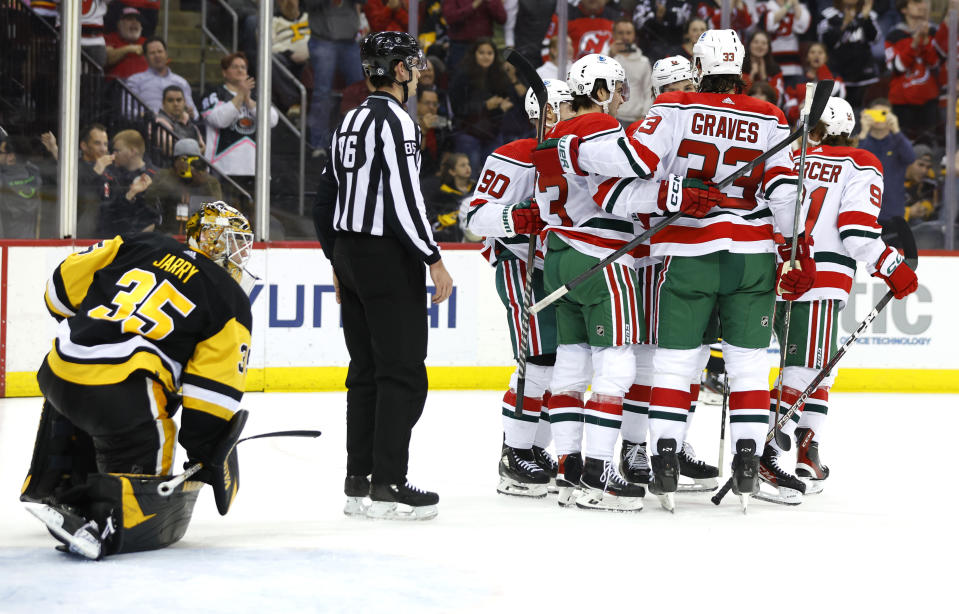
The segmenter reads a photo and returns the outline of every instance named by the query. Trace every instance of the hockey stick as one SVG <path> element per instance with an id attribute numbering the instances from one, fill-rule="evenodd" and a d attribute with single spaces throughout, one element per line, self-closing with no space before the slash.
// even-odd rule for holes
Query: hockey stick
<path id="1" fill-rule="evenodd" d="M 729 388 L 728 385 L 728 373 L 724 371 L 723 390 L 723 396 L 721 417 L 720 436 L 718 462 L 717 466 L 720 478 L 723 471 L 723 462 L 725 443 L 725 436 L 728 407 Z"/>
<path id="2" fill-rule="evenodd" d="M 182 473 L 158 485 L 158 494 L 162 496 L 169 496 L 174 490 L 178 486 L 200 471 L 204 465 L 201 461 L 188 468 Z M 237 444 L 241 443 L 248 440 L 273 437 L 307 437 L 314 438 L 321 435 L 321 431 L 309 430 L 292 430 L 288 431 L 280 431 L 264 433 L 243 438 L 238 440 Z"/>
<path id="3" fill-rule="evenodd" d="M 830 360 L 819 372 L 798 398 L 777 422 L 775 428 L 781 429 L 804 404 L 808 397 L 817 389 L 819 385 L 830 373 L 856 340 L 876 318 L 879 314 L 894 297 L 894 293 L 890 289 L 880 300 L 872 310 L 849 337 L 838 349 L 836 353 Z M 903 219 L 899 235 L 903 243 L 903 248 L 906 253 L 906 262 L 911 268 L 916 269 L 918 265 L 916 246 L 912 234 Z M 718 506 L 732 486 L 732 477 L 723 486 L 710 500 Z M 770 431 L 766 438 L 766 443 L 772 440 L 774 431 Z"/>
<path id="4" fill-rule="evenodd" d="M 796 269 L 796 257 L 798 245 L 799 222 L 804 196 L 804 185 L 806 150 L 808 143 L 809 121 L 804 117 L 801 122 L 802 132 L 800 146 L 800 159 L 797 173 L 798 177 L 792 237 L 789 266 L 790 270 Z M 780 348 L 779 380 L 777 386 L 776 411 L 776 420 L 774 424 L 774 437 L 776 444 L 784 451 L 788 451 L 792 445 L 790 439 L 782 433 L 778 425 L 780 415 L 783 389 L 784 384 L 782 374 L 785 367 L 787 343 L 783 342 Z M 807 83 L 806 94 L 806 102 L 803 115 L 808 117 L 815 92 L 821 89 L 831 93 L 833 81 L 824 81 L 811 87 Z M 787 301 L 784 317 L 784 339 L 788 339 L 790 326 L 793 301 Z"/>
<path id="5" fill-rule="evenodd" d="M 518 366 L 514 418 L 521 418 L 525 395 L 526 371 L 529 348 L 529 334 L 531 315 L 533 280 L 537 234 L 531 232 L 529 236 L 525 281 L 522 306 L 520 352 L 517 360 Z M 548 101 L 548 93 L 542 79 L 527 59 L 514 49 L 507 50 L 506 59 L 531 85 L 539 107 L 539 116 L 537 120 L 537 143 L 542 143 L 544 139 L 546 119 L 545 114 Z"/>
<path id="6" fill-rule="evenodd" d="M 530 313 L 535 314 L 562 297 L 619 258 L 626 254 L 681 217 L 683 213 L 679 211 L 668 216 L 646 231 L 633 239 L 593 266 L 542 299 L 530 308 Z M 806 123 L 814 125 L 818 122 L 828 100 L 833 81 L 826 80 L 819 83 L 824 84 L 828 83 L 830 87 L 817 88 L 812 103 L 806 122 L 777 144 L 737 170 L 716 185 L 719 190 L 725 189 L 736 180 L 745 175 L 802 136 Z"/>

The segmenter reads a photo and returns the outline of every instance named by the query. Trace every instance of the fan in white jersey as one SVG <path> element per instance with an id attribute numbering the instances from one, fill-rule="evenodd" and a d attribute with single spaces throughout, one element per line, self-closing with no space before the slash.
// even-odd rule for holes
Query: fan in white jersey
<path id="1" fill-rule="evenodd" d="M 500 147 L 487 158 L 467 213 L 467 230 L 486 238 L 483 254 L 495 268 L 497 291 L 506 309 L 507 321 L 515 358 L 519 357 L 523 297 L 530 232 L 539 232 L 543 225 L 536 203 L 531 201 L 535 172 L 532 162 L 532 152 L 537 144 L 536 138 L 516 140 Z M 530 324 L 524 400 L 521 415 L 515 416 L 517 371 L 513 374 L 502 404 L 504 442 L 499 465 L 500 480 L 497 491 L 509 495 L 540 497 L 547 493 L 547 482 L 555 483 L 557 464 L 545 449 L 552 439 L 546 404 L 549 394 L 548 387 L 556 352 L 555 311 L 550 307 L 530 317 Z M 544 120 L 547 128 L 570 116 L 572 95 L 564 81 L 545 80 L 548 97 Z M 543 297 L 542 255 L 535 257 L 533 302 Z M 539 118 L 539 106 L 531 88 L 526 97 L 527 115 L 534 121 Z"/>
<path id="2" fill-rule="evenodd" d="M 768 366 L 765 351 L 770 342 L 776 283 L 773 228 L 792 228 L 797 181 L 789 155 L 783 151 L 724 189 L 721 204 L 712 211 L 682 217 L 650 239 L 651 255 L 664 257 L 664 270 L 656 289 L 660 308 L 654 325 L 659 344 L 654 357 L 654 375 L 649 414 L 653 477 L 649 488 L 670 509 L 678 483 L 678 451 L 682 445 L 685 416 L 690 404 L 689 381 L 695 374 L 703 334 L 714 308 L 718 308 L 723 332 L 724 357 L 730 382 L 730 410 L 733 445 L 733 491 L 742 496 L 743 506 L 759 488 L 759 463 L 766 436 Z M 723 179 L 788 136 L 788 125 L 780 109 L 744 95 L 741 68 L 745 51 L 734 30 L 709 30 L 694 45 L 693 75 L 699 92 L 661 94 L 630 140 L 622 139 L 614 146 L 572 141 L 558 148 L 556 162 L 570 173 L 595 173 L 620 180 L 604 184 L 594 198 L 606 212 L 623 215 L 658 213 L 659 180 L 686 176 L 706 183 Z M 810 246 L 797 237 L 801 267 L 782 274 L 779 284 L 786 289 L 805 290 L 812 286 L 816 274 Z"/>
<path id="3" fill-rule="evenodd" d="M 917 277 L 898 252 L 883 242 L 877 218 L 882 200 L 883 182 L 882 165 L 871 152 L 853 147 L 850 137 L 855 125 L 853 110 L 844 99 L 831 97 L 820 121 L 810 132 L 811 147 L 807 150 L 805 162 L 805 234 L 813 238 L 816 250 L 817 274 L 815 286 L 794 301 L 788 340 L 783 340 L 781 320 L 784 303 L 777 304 L 776 334 L 789 348 L 783 375 L 782 408 L 789 408 L 837 351 L 838 317 L 847 300 L 853 281 L 857 261 L 866 263 L 873 276 L 882 278 L 900 300 L 917 289 Z M 818 447 L 828 406 L 828 392 L 837 374 L 833 370 L 782 430 L 796 439 L 798 452 L 796 471 L 806 484 L 806 494 L 820 492 L 830 471 L 820 462 Z M 777 472 L 780 450 L 774 439 L 763 458 L 761 473 L 764 480 L 779 487 L 779 498 L 788 501 L 798 496 L 792 489 L 779 483 Z M 771 391 L 770 427 L 775 417 L 776 388 Z"/>

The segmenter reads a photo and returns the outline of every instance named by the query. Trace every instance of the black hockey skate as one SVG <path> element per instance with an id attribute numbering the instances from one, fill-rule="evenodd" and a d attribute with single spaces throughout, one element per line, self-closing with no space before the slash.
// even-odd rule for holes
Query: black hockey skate
<path id="1" fill-rule="evenodd" d="M 677 492 L 684 493 L 697 493 L 714 491 L 718 489 L 718 468 L 710 465 L 696 458 L 694 449 L 688 442 L 684 442 L 678 455 L 680 471 L 680 475 L 693 480 L 692 484 L 679 483 Z"/>
<path id="2" fill-rule="evenodd" d="M 760 457 L 755 452 L 755 443 L 751 440 L 742 439 L 736 442 L 736 452 L 732 461 L 732 489 L 735 494 L 739 495 L 743 512 L 746 513 L 749 497 L 759 492 L 760 480 L 759 476 L 760 468 Z"/>
<path id="3" fill-rule="evenodd" d="M 657 443 L 657 453 L 651 457 L 652 473 L 648 488 L 651 493 L 657 496 L 664 509 L 673 513 L 675 509 L 675 493 L 678 489 L 678 482 L 680 471 L 679 458 L 677 452 L 677 443 L 675 439 L 660 439 Z"/>
<path id="4" fill-rule="evenodd" d="M 499 494 L 539 498 L 546 496 L 550 477 L 536 462 L 533 451 L 505 446 L 501 456 L 498 469 L 500 480 L 496 490 Z"/>
<path id="5" fill-rule="evenodd" d="M 577 452 L 559 456 L 556 482 L 558 490 L 557 497 L 557 503 L 563 507 L 568 507 L 574 504 L 578 495 L 577 491 L 583 471 L 583 460 L 581 452 Z"/>
<path id="6" fill-rule="evenodd" d="M 547 492 L 551 494 L 555 494 L 559 491 L 556 484 L 556 480 L 558 468 L 558 463 L 546 449 L 533 445 L 532 450 L 535 461 L 548 475 L 550 480 L 547 486 Z"/>
<path id="7" fill-rule="evenodd" d="M 435 493 L 414 487 L 408 482 L 401 484 L 372 484 L 370 491 L 371 503 L 367 511 L 367 517 L 375 519 L 424 520 L 434 518 L 438 513 L 437 505 L 440 497 Z"/>
<path id="8" fill-rule="evenodd" d="M 648 484 L 650 479 L 651 472 L 647 452 L 646 443 L 636 443 L 628 441 L 624 439 L 622 445 L 620 452 L 620 471 L 623 477 L 628 481 L 635 484 Z"/>
<path id="9" fill-rule="evenodd" d="M 813 441 L 814 431 L 808 428 L 797 428 L 795 432 L 798 451 L 796 469 L 796 474 L 806 485 L 806 494 L 818 494 L 823 490 L 825 481 L 829 476 L 829 468 L 820 462 L 818 450 L 818 442 Z"/>
<path id="10" fill-rule="evenodd" d="M 353 517 L 365 517 L 369 506 L 368 500 L 370 489 L 370 481 L 368 476 L 348 476 L 345 478 L 344 492 L 347 498 L 344 510 L 345 515 Z"/>
<path id="11" fill-rule="evenodd" d="M 580 482 L 583 492 L 576 500 L 576 506 L 585 509 L 595 509 L 613 511 L 641 511 L 643 506 L 642 499 L 646 493 L 642 486 L 629 483 L 618 474 L 612 462 L 586 457 L 585 463 Z"/>
<path id="12" fill-rule="evenodd" d="M 776 489 L 776 494 L 771 494 L 761 490 L 754 496 L 758 499 L 774 503 L 786 505 L 798 505 L 802 503 L 802 496 L 805 492 L 805 484 L 796 476 L 784 470 L 780 464 L 779 453 L 773 446 L 766 444 L 760 463 L 760 479 Z"/>
<path id="13" fill-rule="evenodd" d="M 61 504 L 52 504 L 48 505 L 31 503 L 25 503 L 26 509 L 43 523 L 53 537 L 64 544 L 57 548 L 93 560 L 99 560 L 107 553 L 109 540 L 115 532 L 112 517 L 107 518 L 102 532 L 96 520 L 87 520 L 74 507 Z"/>

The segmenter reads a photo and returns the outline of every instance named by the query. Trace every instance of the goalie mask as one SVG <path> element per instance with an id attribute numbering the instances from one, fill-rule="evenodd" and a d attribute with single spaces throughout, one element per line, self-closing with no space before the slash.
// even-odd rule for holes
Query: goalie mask
<path id="1" fill-rule="evenodd" d="M 605 102 L 601 102 L 592 97 L 598 81 L 603 81 L 605 87 L 612 95 L 615 91 L 617 82 L 622 84 L 622 98 L 625 103 L 629 98 L 629 90 L 625 72 L 621 64 L 613 58 L 600 54 L 588 54 L 572 64 L 568 72 L 567 83 L 573 95 L 585 95 L 594 103 L 602 107 L 603 112 L 607 113 L 613 95 Z"/>
<path id="2" fill-rule="evenodd" d="M 242 286 L 246 263 L 252 252 L 253 235 L 249 222 L 239 211 L 222 201 L 206 202 L 191 216 L 186 225 L 187 242 L 189 247 L 205 255 L 227 271 L 236 282 Z"/>
<path id="3" fill-rule="evenodd" d="M 657 60 L 653 67 L 651 76 L 653 93 L 657 96 L 663 93 L 663 88 L 669 85 L 683 81 L 693 81 L 692 67 L 689 60 L 681 56 L 672 56 Z"/>
<path id="4" fill-rule="evenodd" d="M 741 76 L 745 53 L 745 49 L 734 29 L 730 30 L 708 30 L 702 34 L 693 49 L 692 75 L 694 81 L 698 86 L 703 76 L 710 75 L 728 75 Z"/>
<path id="5" fill-rule="evenodd" d="M 573 98 L 572 93 L 569 87 L 565 82 L 554 79 L 547 79 L 542 82 L 546 88 L 548 96 L 547 104 L 552 110 L 557 123 L 560 119 L 560 107 L 563 102 L 571 102 Z M 533 88 L 529 88 L 525 98 L 525 109 L 530 120 L 535 120 L 539 118 L 539 105 L 536 97 Z M 550 128 L 553 126 L 548 124 L 547 127 Z"/>

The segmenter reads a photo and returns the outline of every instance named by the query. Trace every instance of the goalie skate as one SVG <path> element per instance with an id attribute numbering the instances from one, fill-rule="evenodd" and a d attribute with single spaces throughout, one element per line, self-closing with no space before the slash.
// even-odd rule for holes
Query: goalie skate
<path id="1" fill-rule="evenodd" d="M 646 494 L 644 488 L 628 482 L 619 475 L 612 462 L 591 458 L 586 458 L 580 483 L 583 493 L 576 498 L 576 506 L 585 509 L 628 512 L 641 511 L 643 507 L 642 497 Z"/>
<path id="2" fill-rule="evenodd" d="M 684 494 L 694 494 L 714 491 L 718 489 L 718 469 L 696 458 L 694 449 L 688 442 L 684 442 L 681 450 L 678 455 L 680 470 L 680 476 L 688 481 L 679 480 L 677 493 Z"/>
<path id="3" fill-rule="evenodd" d="M 537 498 L 545 497 L 550 479 L 548 475 L 536 462 L 532 450 L 525 450 L 504 446 L 498 469 L 500 478 L 497 488 L 498 493 L 506 495 Z"/>
<path id="4" fill-rule="evenodd" d="M 104 553 L 104 541 L 114 533 L 112 519 L 107 519 L 107 525 L 102 534 L 96 522 L 92 520 L 88 521 L 67 506 L 46 505 L 27 503 L 25 508 L 44 524 L 52 536 L 65 545 L 65 551 L 93 560 L 100 560 Z"/>
<path id="5" fill-rule="evenodd" d="M 547 485 L 547 492 L 550 494 L 558 494 L 558 488 L 556 482 L 558 467 L 558 463 L 546 449 L 534 445 L 532 448 L 534 459 L 541 469 L 546 472 L 550 479 Z"/>
<path id="6" fill-rule="evenodd" d="M 783 505 L 798 505 L 802 503 L 802 497 L 805 491 L 805 484 L 795 476 L 784 470 L 779 463 L 779 454 L 773 446 L 767 445 L 761 458 L 759 473 L 761 480 L 776 491 L 771 492 L 762 488 L 754 495 L 757 499 Z"/>
<path id="7" fill-rule="evenodd" d="M 798 452 L 797 456 L 796 473 L 806 486 L 806 494 L 817 494 L 823 491 L 825 481 L 829 475 L 829 468 L 820 462 L 818 450 L 818 442 L 813 441 L 814 432 L 808 428 L 797 428 L 795 434 L 797 441 Z"/>
<path id="8" fill-rule="evenodd" d="M 557 503 L 562 507 L 569 507 L 575 504 L 578 497 L 581 493 L 579 491 L 579 485 L 583 470 L 583 462 L 581 453 L 577 452 L 559 456 L 558 462 L 558 470 L 556 482 L 558 488 L 557 499 Z"/>
<path id="9" fill-rule="evenodd" d="M 439 496 L 435 493 L 416 488 L 407 482 L 403 484 L 373 484 L 370 490 L 371 503 L 367 511 L 367 517 L 374 519 L 405 520 L 428 520 L 437 516 Z"/>

